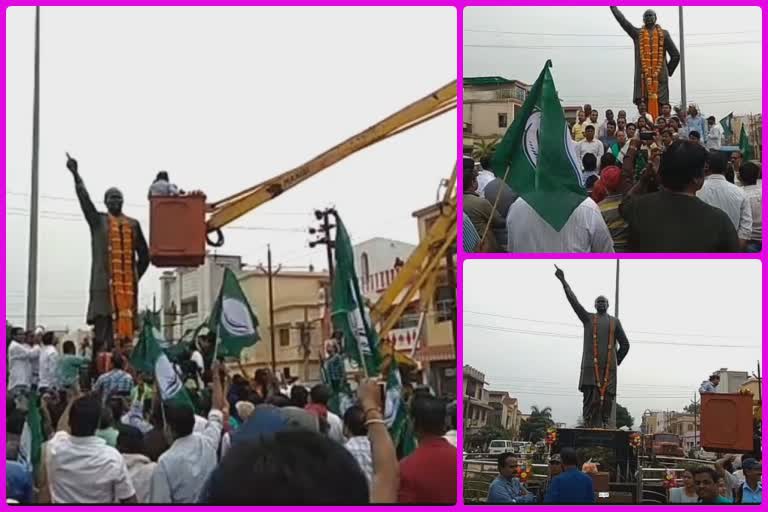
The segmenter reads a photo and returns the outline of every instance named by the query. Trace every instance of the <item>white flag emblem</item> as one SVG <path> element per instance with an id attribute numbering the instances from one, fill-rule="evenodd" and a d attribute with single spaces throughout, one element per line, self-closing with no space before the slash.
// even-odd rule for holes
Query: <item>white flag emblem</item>
<path id="1" fill-rule="evenodd" d="M 224 298 L 223 303 L 221 319 L 221 325 L 228 334 L 237 337 L 253 335 L 255 331 L 252 318 L 246 305 L 237 299 L 229 298 Z"/>

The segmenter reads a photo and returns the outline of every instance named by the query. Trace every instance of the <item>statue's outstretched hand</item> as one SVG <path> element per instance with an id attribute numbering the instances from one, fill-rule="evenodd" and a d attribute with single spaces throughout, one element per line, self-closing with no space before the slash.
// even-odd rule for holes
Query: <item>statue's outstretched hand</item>
<path id="1" fill-rule="evenodd" d="M 555 275 L 560 281 L 563 281 L 564 279 L 564 273 L 560 268 L 555 265 L 556 270 Z"/>
<path id="2" fill-rule="evenodd" d="M 70 156 L 68 152 L 66 153 L 67 159 L 66 167 L 75 175 L 78 171 L 78 165 L 77 160 L 76 160 Z"/>

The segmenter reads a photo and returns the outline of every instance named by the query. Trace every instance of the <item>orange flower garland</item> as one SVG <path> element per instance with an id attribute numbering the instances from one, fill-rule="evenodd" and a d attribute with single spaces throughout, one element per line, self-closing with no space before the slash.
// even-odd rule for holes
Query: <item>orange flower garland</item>
<path id="1" fill-rule="evenodd" d="M 124 217 L 116 217 L 109 215 L 109 235 L 108 239 L 110 266 L 110 279 L 113 319 L 113 328 L 116 345 L 120 347 L 120 342 L 126 338 L 132 339 L 135 331 L 134 320 L 134 300 L 135 296 L 133 268 L 133 233 L 131 223 Z"/>
<path id="2" fill-rule="evenodd" d="M 635 433 L 631 434 L 629 439 L 629 443 L 631 447 L 636 449 L 640 447 L 642 442 L 642 436 L 638 433 Z"/>
<path id="3" fill-rule="evenodd" d="M 659 25 L 655 25 L 652 38 L 649 30 L 644 27 L 641 29 L 639 38 L 642 78 L 643 87 L 647 101 L 648 110 L 654 119 L 659 116 L 659 106 L 658 102 L 659 86 L 659 77 L 661 70 L 661 66 L 664 62 L 664 42 L 663 31 Z"/>
<path id="4" fill-rule="evenodd" d="M 610 330 L 608 344 L 608 349 L 605 370 L 603 376 L 603 385 L 600 384 L 599 355 L 597 344 L 598 335 L 597 331 L 598 327 L 598 318 L 595 314 L 593 317 L 593 361 L 595 376 L 595 385 L 599 387 L 600 399 L 600 406 L 602 411 L 604 400 L 610 381 L 610 363 L 613 345 L 615 327 L 615 323 L 613 319 L 610 320 Z"/>
<path id="5" fill-rule="evenodd" d="M 550 446 L 554 444 L 557 440 L 557 431 L 554 427 L 550 427 L 547 431 L 547 433 L 545 439 L 545 443 Z"/>

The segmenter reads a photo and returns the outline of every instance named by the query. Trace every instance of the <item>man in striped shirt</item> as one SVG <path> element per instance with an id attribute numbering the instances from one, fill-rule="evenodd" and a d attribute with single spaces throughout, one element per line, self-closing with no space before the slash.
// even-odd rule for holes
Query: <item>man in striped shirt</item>
<path id="1" fill-rule="evenodd" d="M 615 166 L 611 166 L 602 170 L 600 181 L 605 188 L 608 194 L 599 204 L 600 211 L 611 235 L 615 252 L 625 252 L 626 248 L 628 232 L 628 225 L 619 212 L 619 206 L 623 200 L 623 196 L 620 191 L 621 179 L 621 170 Z"/>

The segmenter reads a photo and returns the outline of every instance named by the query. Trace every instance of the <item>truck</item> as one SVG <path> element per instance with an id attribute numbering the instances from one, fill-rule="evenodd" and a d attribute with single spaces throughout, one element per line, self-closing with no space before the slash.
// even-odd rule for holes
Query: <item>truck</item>
<path id="1" fill-rule="evenodd" d="M 657 433 L 643 436 L 643 451 L 645 455 L 650 457 L 658 456 L 685 457 L 681 438 L 677 435 L 669 433 Z"/>

